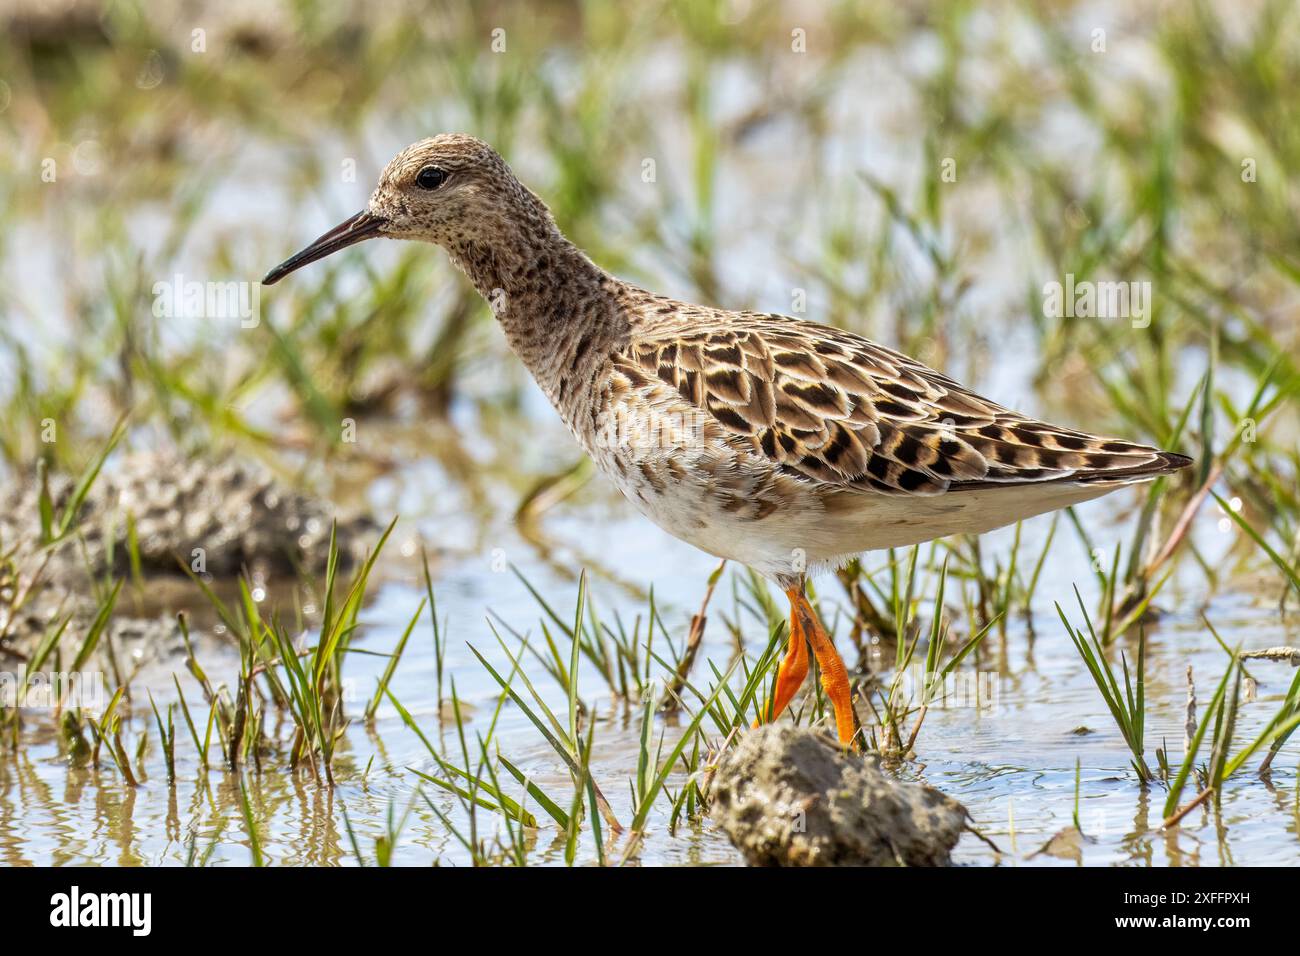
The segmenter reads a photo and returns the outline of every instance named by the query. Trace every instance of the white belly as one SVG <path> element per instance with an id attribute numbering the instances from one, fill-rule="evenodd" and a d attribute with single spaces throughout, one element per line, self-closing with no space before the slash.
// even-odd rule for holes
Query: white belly
<path id="1" fill-rule="evenodd" d="M 644 515 L 669 533 L 713 555 L 742 563 L 776 581 L 833 567 L 864 551 L 908 546 L 953 534 L 983 533 L 1023 519 L 1085 501 L 1115 490 L 1120 484 L 1050 483 L 996 487 L 930 496 L 890 495 L 845 491 L 826 496 L 793 479 L 774 481 L 772 471 L 747 475 L 741 469 L 725 470 L 719 479 L 715 460 L 701 472 L 679 457 L 672 466 L 664 459 L 615 457 L 598 449 L 592 453 L 600 469 Z"/>

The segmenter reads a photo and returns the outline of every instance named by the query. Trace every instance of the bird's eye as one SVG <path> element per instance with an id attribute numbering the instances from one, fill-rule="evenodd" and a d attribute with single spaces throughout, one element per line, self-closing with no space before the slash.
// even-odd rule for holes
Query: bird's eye
<path id="1" fill-rule="evenodd" d="M 420 188 L 426 190 L 434 190 L 440 187 L 448 177 L 446 171 L 436 166 L 426 166 L 420 170 L 415 181 Z"/>

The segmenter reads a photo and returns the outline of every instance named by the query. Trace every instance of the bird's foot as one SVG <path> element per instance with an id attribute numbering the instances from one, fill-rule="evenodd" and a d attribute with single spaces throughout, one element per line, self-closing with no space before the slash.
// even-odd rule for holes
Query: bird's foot
<path id="1" fill-rule="evenodd" d="M 812 607 L 800 589 L 796 594 L 791 594 L 792 618 L 801 619 L 802 629 L 807 635 L 820 670 L 822 686 L 833 708 L 839 741 L 842 746 L 854 745 L 860 748 L 859 737 L 860 726 L 852 702 L 852 695 L 847 670 L 831 639 L 820 623 Z"/>
<path id="2" fill-rule="evenodd" d="M 764 710 L 754 724 L 755 727 L 774 720 L 783 712 L 805 681 L 809 668 L 809 659 L 807 647 L 807 639 L 800 616 L 792 613 L 787 653 L 778 670 L 775 689 L 770 711 Z"/>
<path id="3" fill-rule="evenodd" d="M 860 727 L 851 699 L 851 689 L 846 668 L 832 641 L 818 620 L 816 615 L 800 587 L 788 589 L 786 593 L 791 603 L 790 640 L 787 653 L 778 670 L 775 691 L 771 707 L 755 724 L 772 721 L 781 714 L 805 680 L 809 667 L 807 644 L 811 645 L 821 673 L 822 684 L 834 711 L 840 745 L 858 744 Z"/>

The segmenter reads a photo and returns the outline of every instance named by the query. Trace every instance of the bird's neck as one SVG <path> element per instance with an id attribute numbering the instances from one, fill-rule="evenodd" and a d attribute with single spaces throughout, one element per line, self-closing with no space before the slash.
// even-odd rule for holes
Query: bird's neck
<path id="1" fill-rule="evenodd" d="M 572 429 L 581 410 L 584 387 L 590 387 L 609 355 L 627 340 L 627 321 L 615 295 L 619 283 L 564 237 L 542 205 L 540 214 L 528 216 L 493 231 L 491 241 L 465 236 L 447 245 L 452 259 L 484 297 L 500 323 L 513 351 L 517 354 Z"/>

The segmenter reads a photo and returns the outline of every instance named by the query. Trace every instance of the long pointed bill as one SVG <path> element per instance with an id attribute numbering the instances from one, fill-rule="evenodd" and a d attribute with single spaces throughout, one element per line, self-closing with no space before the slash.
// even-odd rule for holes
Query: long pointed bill
<path id="1" fill-rule="evenodd" d="M 368 211 L 362 211 L 325 233 L 305 248 L 268 272 L 262 281 L 262 285 L 271 285 L 300 268 L 356 243 L 378 235 L 386 220 L 371 215 Z"/>

